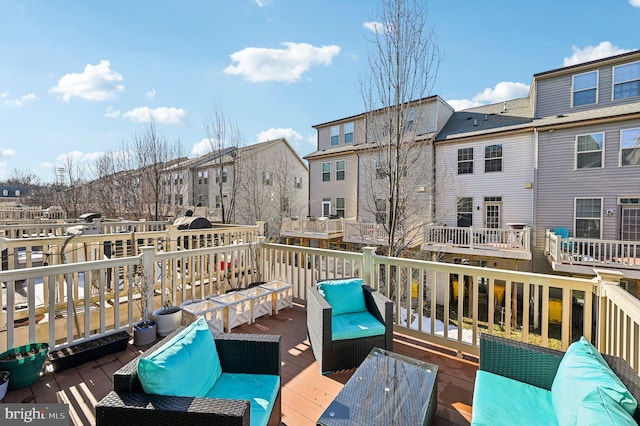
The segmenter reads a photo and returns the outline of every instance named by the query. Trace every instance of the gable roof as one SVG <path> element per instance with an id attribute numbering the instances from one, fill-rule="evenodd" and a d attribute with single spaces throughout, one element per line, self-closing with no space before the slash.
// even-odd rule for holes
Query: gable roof
<path id="1" fill-rule="evenodd" d="M 530 99 L 527 97 L 467 109 L 455 112 L 449 119 L 443 128 L 436 136 L 435 141 L 440 142 L 456 139 L 489 134 L 499 132 L 504 132 L 532 128 L 533 116 L 533 108 Z"/>

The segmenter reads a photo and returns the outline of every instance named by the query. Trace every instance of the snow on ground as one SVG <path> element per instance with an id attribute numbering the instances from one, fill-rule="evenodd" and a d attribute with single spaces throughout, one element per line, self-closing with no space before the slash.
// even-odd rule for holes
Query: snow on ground
<path id="1" fill-rule="evenodd" d="M 435 331 L 433 334 L 444 337 L 444 332 L 445 324 L 441 321 L 436 319 L 435 324 Z M 471 344 L 473 343 L 473 335 L 471 330 L 463 328 L 462 333 L 462 341 Z M 457 340 L 458 334 L 458 327 L 452 324 L 449 324 L 448 331 L 448 338 L 452 340 Z M 427 333 L 431 333 L 431 320 L 429 317 L 423 316 L 423 329 L 420 331 Z M 414 310 L 411 317 L 412 319 L 409 327 L 419 331 L 418 316 Z M 406 308 L 401 308 L 400 324 L 407 327 L 407 312 Z"/>

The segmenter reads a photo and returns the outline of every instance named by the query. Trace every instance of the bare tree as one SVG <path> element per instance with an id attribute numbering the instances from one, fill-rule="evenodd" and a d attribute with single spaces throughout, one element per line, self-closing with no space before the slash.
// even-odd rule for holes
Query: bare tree
<path id="1" fill-rule="evenodd" d="M 80 208 L 83 201 L 84 181 L 86 171 L 86 167 L 77 158 L 69 154 L 64 157 L 61 165 L 54 170 L 54 185 L 56 200 L 59 205 L 64 209 L 68 217 L 78 217 L 81 213 Z"/>
<path id="2" fill-rule="evenodd" d="M 366 106 L 367 142 L 374 142 L 369 150 L 360 155 L 361 166 L 365 172 L 366 198 L 363 208 L 384 227 L 387 237 L 387 255 L 400 256 L 408 247 L 415 245 L 423 219 L 431 217 L 432 201 L 431 186 L 433 182 L 432 146 L 427 139 L 429 104 L 427 97 L 432 90 L 440 59 L 440 52 L 433 32 L 427 25 L 426 0 L 382 0 L 382 5 L 371 41 L 372 49 L 369 54 L 368 73 L 361 81 L 361 92 Z"/>
<path id="3" fill-rule="evenodd" d="M 167 193 L 167 187 L 163 182 L 166 176 L 166 168 L 180 161 L 182 149 L 179 141 L 171 143 L 164 137 L 158 135 L 155 122 L 151 121 L 147 126 L 143 134 L 134 136 L 132 146 L 134 167 L 131 169 L 136 171 L 137 175 L 134 185 L 138 191 L 139 197 L 136 201 L 142 204 L 146 210 L 146 216 L 158 220 L 164 213 L 162 209 L 167 207 L 166 199 Z"/>
<path id="4" fill-rule="evenodd" d="M 241 168 L 237 159 L 237 149 L 245 144 L 245 140 L 238 124 L 228 118 L 221 104 L 215 104 L 213 108 L 213 116 L 204 124 L 210 152 L 214 154 L 214 198 L 219 197 L 218 202 L 222 223 L 230 223 L 235 222 L 237 191 L 242 172 Z"/>

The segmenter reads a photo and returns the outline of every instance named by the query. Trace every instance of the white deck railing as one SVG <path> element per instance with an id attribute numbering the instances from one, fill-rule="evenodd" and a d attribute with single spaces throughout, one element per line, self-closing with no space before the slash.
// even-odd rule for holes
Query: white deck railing
<path id="1" fill-rule="evenodd" d="M 601 267 L 605 265 L 609 267 L 618 267 L 622 269 L 633 269 L 640 270 L 640 242 L 636 241 L 607 240 L 595 239 L 573 238 L 564 238 L 556 234 L 550 230 L 546 230 L 545 237 L 545 252 L 553 261 L 561 264 L 582 265 L 594 267 Z"/>
<path id="2" fill-rule="evenodd" d="M 140 271 L 154 282 L 153 306 L 157 308 L 169 298 L 175 305 L 185 300 L 219 294 L 231 288 L 242 288 L 253 282 L 279 279 L 292 283 L 294 299 L 304 303 L 308 289 L 319 279 L 358 276 L 393 300 L 395 308 L 395 329 L 458 351 L 478 354 L 478 336 L 481 332 L 502 333 L 509 337 L 563 349 L 581 335 L 595 339 L 603 351 L 624 356 L 637 369 L 640 350 L 639 306 L 635 297 L 615 286 L 616 276 L 602 275 L 592 280 L 388 257 L 375 255 L 373 248 L 367 248 L 361 253 L 317 249 L 260 242 L 225 246 L 160 252 L 153 248 L 145 248 L 136 256 L 5 271 L 0 271 L 0 281 L 5 284 L 6 313 L 0 326 L 0 350 L 29 342 L 40 341 L 49 342 L 52 348 L 62 346 L 120 329 L 127 329 L 140 318 L 136 301 L 140 296 L 134 285 L 140 278 Z M 21 292 L 25 294 L 22 305 L 16 303 Z M 598 315 L 594 316 L 594 294 Z"/>
<path id="3" fill-rule="evenodd" d="M 280 230 L 281 236 L 302 237 L 307 236 L 328 238 L 330 236 L 334 236 L 343 233 L 343 223 L 345 219 L 330 219 L 323 217 L 319 218 L 284 218 L 281 225 Z"/>

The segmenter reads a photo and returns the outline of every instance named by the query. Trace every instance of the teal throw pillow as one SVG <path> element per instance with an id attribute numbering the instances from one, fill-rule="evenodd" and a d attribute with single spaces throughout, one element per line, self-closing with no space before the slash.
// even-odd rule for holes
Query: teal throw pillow
<path id="1" fill-rule="evenodd" d="M 323 281 L 317 285 L 318 289 L 332 308 L 332 315 L 339 315 L 347 313 L 363 312 L 367 310 L 362 287 L 364 281 L 360 278 L 351 278 L 353 279 L 333 280 Z"/>
<path id="2" fill-rule="evenodd" d="M 588 407 L 593 407 L 593 399 L 599 399 L 605 402 L 601 404 L 617 404 L 629 414 L 633 415 L 637 406 L 636 401 L 620 380 L 606 363 L 595 347 L 583 337 L 579 341 L 572 343 L 560 363 L 551 388 L 553 406 L 557 416 L 559 424 L 575 424 L 580 412 L 582 419 Z M 607 395 L 606 401 L 602 399 L 601 395 Z M 608 411 L 614 412 L 616 407 Z"/>
<path id="3" fill-rule="evenodd" d="M 141 358 L 138 363 L 138 375 L 145 393 L 172 396 L 203 397 L 208 393 L 222 372 L 214 340 L 205 318 L 202 316 L 175 336 L 158 350 L 146 358 Z"/>

